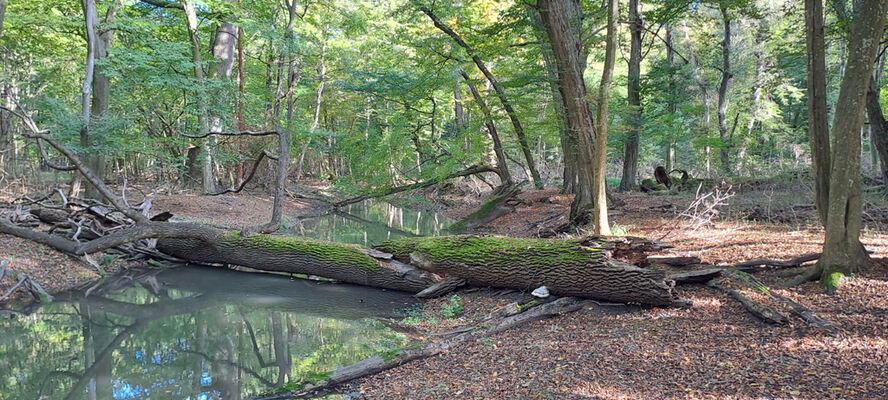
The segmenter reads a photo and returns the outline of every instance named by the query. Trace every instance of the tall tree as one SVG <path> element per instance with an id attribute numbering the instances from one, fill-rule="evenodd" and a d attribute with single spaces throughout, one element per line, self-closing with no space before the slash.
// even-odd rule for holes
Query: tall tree
<path id="1" fill-rule="evenodd" d="M 698 61 L 693 50 L 693 45 L 690 38 L 687 22 L 683 20 L 682 25 L 685 43 L 688 53 L 688 58 L 690 62 L 691 70 L 693 77 L 699 88 L 703 105 L 703 135 L 708 136 L 711 129 L 711 106 L 712 100 L 709 93 L 708 87 L 700 71 Z M 708 176 L 711 170 L 710 163 L 710 144 L 707 142 L 704 149 L 705 163 L 705 169 Z"/>
<path id="2" fill-rule="evenodd" d="M 430 18 L 435 26 L 437 28 L 449 36 L 457 45 L 465 50 L 493 88 L 512 124 L 517 138 L 522 151 L 533 182 L 537 189 L 543 189 L 543 183 L 539 173 L 526 137 L 523 127 L 511 102 L 500 84 L 481 59 L 477 51 L 470 46 L 463 38 L 441 20 L 427 7 L 421 5 L 414 0 L 420 10 Z"/>
<path id="3" fill-rule="evenodd" d="M 502 143 L 498 133 L 495 121 L 486 101 L 480 94 L 476 86 L 465 71 L 460 71 L 461 75 L 465 80 L 484 117 L 484 125 L 493 143 L 493 148 L 497 164 L 496 166 L 502 185 L 507 186 L 513 186 L 514 182 L 509 170 L 505 156 Z"/>
<path id="4" fill-rule="evenodd" d="M 822 256 L 812 270 L 802 278 L 820 278 L 821 284 L 827 291 L 837 290 L 842 275 L 856 272 L 871 266 L 871 261 L 859 239 L 862 222 L 861 149 L 861 131 L 874 63 L 888 12 L 888 0 L 864 0 L 851 26 L 844 76 L 841 83 L 833 124 L 834 143 L 842 143 L 832 147 L 827 169 L 817 160 L 824 160 L 825 152 L 829 153 L 829 137 L 826 128 L 809 132 L 812 138 L 812 155 L 814 159 L 815 171 L 829 176 L 817 176 L 816 199 L 821 215 L 825 220 L 826 233 Z M 825 109 L 817 106 L 825 103 L 818 91 L 822 81 L 819 71 L 826 68 L 821 63 L 823 28 L 822 0 L 806 0 L 806 30 L 808 41 L 809 85 L 813 85 L 808 93 L 810 117 L 826 118 L 815 113 L 825 113 Z M 815 146 L 814 139 L 826 141 Z M 825 178 L 829 179 L 825 186 L 819 181 Z"/>
<path id="5" fill-rule="evenodd" d="M 622 176 L 619 188 L 624 191 L 635 190 L 639 155 L 639 144 L 642 127 L 641 80 L 640 70 L 642 58 L 642 32 L 644 23 L 639 12 L 639 0 L 629 0 L 629 22 L 631 43 L 628 69 L 627 94 L 630 111 L 629 121 L 630 125 L 630 131 L 625 146 Z"/>
<path id="6" fill-rule="evenodd" d="M 724 174 L 730 174 L 732 170 L 730 162 L 729 150 L 731 145 L 728 130 L 727 116 L 728 96 L 728 89 L 730 81 L 733 76 L 731 68 L 731 26 L 732 18 L 729 11 L 725 5 L 721 4 L 719 8 L 722 16 L 724 37 L 722 43 L 722 57 L 721 78 L 718 91 L 718 106 L 717 113 L 718 117 L 719 135 L 721 141 L 720 152 L 721 169 Z"/>
<path id="7" fill-rule="evenodd" d="M 593 193 L 595 160 L 595 125 L 586 99 L 587 93 L 583 73 L 582 49 L 580 34 L 582 26 L 582 10 L 578 0 L 539 0 L 538 4 L 540 15 L 548 36 L 558 68 L 559 89 L 564 100 L 567 120 L 569 128 L 578 139 L 578 184 L 575 197 L 571 205 L 570 215 L 572 220 L 588 210 L 594 203 Z"/>
<path id="8" fill-rule="evenodd" d="M 562 148 L 564 166 L 562 176 L 563 187 L 562 194 L 575 194 L 577 184 L 577 140 L 568 127 L 566 116 L 564 101 L 559 90 L 558 81 L 558 68 L 549 42 L 537 8 L 526 2 L 526 10 L 541 51 L 546 69 L 547 78 L 555 112 L 555 120 L 557 124 Z M 581 60 L 584 64 L 583 70 L 585 70 L 585 55 Z"/>
<path id="9" fill-rule="evenodd" d="M 617 29 L 617 22 L 619 14 L 618 0 L 608 0 L 607 26 L 605 58 L 598 96 L 598 108 L 595 141 L 596 145 L 594 156 L 595 161 L 594 170 L 593 194 L 594 208 L 594 233 L 604 235 L 611 235 L 607 212 L 606 172 L 609 96 L 612 79 L 616 53 Z"/>
<path id="10" fill-rule="evenodd" d="M 231 22 L 226 20 L 220 23 L 216 30 L 211 50 L 214 61 L 209 68 L 208 79 L 231 82 L 236 52 L 238 28 Z M 218 191 L 214 175 L 214 158 L 218 138 L 214 136 L 208 138 L 204 160 L 203 189 L 205 193 L 213 193 Z M 218 91 L 213 96 L 213 106 L 210 115 L 210 132 L 220 132 L 224 130 L 221 109 L 226 108 L 227 103 Z M 236 0 L 224 0 L 228 2 L 233 2 Z"/>

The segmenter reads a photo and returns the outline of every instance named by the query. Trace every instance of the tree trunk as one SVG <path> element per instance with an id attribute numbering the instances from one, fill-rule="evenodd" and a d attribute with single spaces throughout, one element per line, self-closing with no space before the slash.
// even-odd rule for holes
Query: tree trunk
<path id="1" fill-rule="evenodd" d="M 670 306 L 687 304 L 676 296 L 662 272 L 643 269 L 609 258 L 608 251 L 621 244 L 593 239 L 516 239 L 500 237 L 452 236 L 401 239 L 385 242 L 373 250 L 364 250 L 353 246 L 289 236 L 255 235 L 242 237 L 238 232 L 218 230 L 216 236 L 209 242 L 161 239 L 157 248 L 169 254 L 195 261 L 240 265 L 260 270 L 315 275 L 352 283 L 416 293 L 440 281 L 431 274 L 463 278 L 471 285 L 501 287 L 528 290 L 545 284 L 552 293 L 620 302 L 634 302 L 656 306 Z"/>
<path id="2" fill-rule="evenodd" d="M 322 32 L 322 39 L 320 53 L 320 63 L 318 70 L 319 81 L 316 93 L 313 121 L 309 131 L 309 135 L 306 142 L 302 147 L 297 165 L 296 176 L 296 181 L 300 180 L 302 176 L 305 156 L 311 142 L 313 134 L 319 125 L 319 120 L 326 80 L 326 51 L 328 39 L 328 32 L 329 26 L 326 25 Z"/>
<path id="3" fill-rule="evenodd" d="M 805 0 L 807 63 L 808 130 L 814 176 L 815 204 L 822 224 L 826 227 L 829 199 L 829 191 L 831 155 L 828 116 L 826 82 L 826 69 L 823 12 L 822 0 Z"/>
<path id="4" fill-rule="evenodd" d="M 215 80 L 231 81 L 236 52 L 238 27 L 229 22 L 222 22 L 217 29 L 213 42 L 212 53 L 214 61 L 209 70 L 208 78 Z M 203 176 L 203 193 L 214 193 L 219 191 L 214 177 L 215 153 L 218 142 L 218 137 L 212 136 L 206 139 Z M 213 94 L 214 106 L 210 115 L 209 132 L 220 132 L 225 130 L 219 109 L 227 108 L 228 104 L 219 91 Z M 235 0 L 225 0 L 231 2 Z"/>
<path id="5" fill-rule="evenodd" d="M 861 157 L 861 141 L 860 132 L 862 127 L 867 94 L 870 89 L 873 67 L 888 11 L 888 2 L 881 0 L 866 0 L 862 5 L 859 15 L 852 23 L 845 74 L 841 84 L 833 127 L 836 142 L 843 146 L 835 146 L 832 154 L 829 181 L 829 191 L 825 241 L 823 254 L 816 266 L 821 270 L 821 284 L 828 292 L 837 289 L 841 275 L 857 272 L 870 266 L 871 261 L 859 239 L 862 220 Z"/>
<path id="6" fill-rule="evenodd" d="M 635 190 L 639 155 L 639 145 L 642 126 L 642 115 L 640 85 L 640 67 L 642 59 L 642 34 L 643 22 L 638 10 L 639 0 L 629 0 L 629 22 L 631 42 L 628 72 L 628 81 L 627 94 L 630 111 L 629 121 L 630 125 L 630 130 L 625 147 L 622 177 L 619 188 L 623 191 Z"/>
<path id="7" fill-rule="evenodd" d="M 549 83 L 549 88 L 552 98 L 556 121 L 559 131 L 559 137 L 561 141 L 564 165 L 562 177 L 563 181 L 562 194 L 576 194 L 578 177 L 577 166 L 578 153 L 576 148 L 578 139 L 569 128 L 566 118 L 565 104 L 558 85 L 559 79 L 557 63 L 551 45 L 546 37 L 545 28 L 540 18 L 539 11 L 530 4 L 526 4 L 526 11 L 533 26 L 536 39 L 540 44 L 540 48 L 546 68 L 546 76 Z"/>
<path id="8" fill-rule="evenodd" d="M 82 0 L 81 3 L 84 15 L 87 45 L 87 55 L 85 65 L 85 74 L 82 86 L 81 97 L 81 127 L 79 135 L 81 150 L 86 152 L 87 164 L 92 156 L 87 152 L 90 145 L 90 138 L 89 129 L 91 113 L 91 99 L 93 79 L 95 71 L 95 65 L 96 49 L 98 40 L 95 27 L 97 20 L 96 0 Z M 82 179 L 79 173 L 75 173 L 71 185 L 69 197 L 74 197 L 79 195 L 81 190 Z"/>
<path id="9" fill-rule="evenodd" d="M 110 101 L 110 78 L 105 75 L 106 66 L 96 65 L 92 82 L 92 97 L 91 114 L 99 118 L 109 109 Z M 106 58 L 113 41 L 114 30 L 106 27 L 114 22 L 120 3 L 114 0 L 110 5 L 102 23 L 105 27 L 97 32 L 97 37 L 95 43 L 95 59 L 100 60 Z M 89 151 L 87 158 L 87 163 L 90 168 L 99 178 L 104 179 L 105 175 L 105 159 L 101 151 Z M 87 183 L 85 187 L 85 197 L 102 201 L 103 197 L 96 187 Z M 93 137 L 89 139 L 92 146 L 101 146 L 105 143 Z"/>
<path id="10" fill-rule="evenodd" d="M 498 97 L 514 128 L 516 136 L 523 153 L 534 184 L 537 189 L 543 189 L 543 183 L 540 176 L 524 131 L 516 112 L 502 87 L 474 50 L 454 31 L 440 20 L 429 8 L 422 6 L 418 6 L 419 10 L 426 14 L 433 22 L 436 27 L 449 36 L 470 55 L 473 61 L 486 78 L 493 88 Z"/>
<path id="11" fill-rule="evenodd" d="M 711 128 L 711 99 L 709 95 L 706 83 L 700 72 L 697 60 L 693 51 L 693 47 L 690 38 L 686 21 L 682 20 L 685 43 L 688 50 L 688 57 L 690 61 L 692 74 L 701 92 L 701 97 L 703 104 L 703 136 L 708 138 Z M 710 161 L 709 157 L 710 151 L 710 146 L 707 142 L 704 149 L 706 160 L 706 168 L 707 176 L 710 172 Z"/>
<path id="12" fill-rule="evenodd" d="M 581 39 L 582 25 L 582 10 L 577 0 L 543 0 L 538 3 L 540 15 L 548 36 L 558 68 L 559 89 L 565 104 L 566 119 L 572 135 L 578 139 L 578 162 L 577 166 L 578 180 L 575 197 L 571 205 L 570 216 L 572 220 L 579 215 L 593 207 L 593 194 L 595 159 L 595 126 L 586 98 L 587 91 L 583 77 L 583 68 Z"/>
<path id="13" fill-rule="evenodd" d="M 730 139 L 728 133 L 728 126 L 726 113 L 727 109 L 727 93 L 730 80 L 733 75 L 731 68 L 730 58 L 731 46 L 731 17 L 726 7 L 722 5 L 720 8 L 723 20 L 724 31 L 724 38 L 722 42 L 722 54 L 723 58 L 722 67 L 722 74 L 718 92 L 718 113 L 719 135 L 721 141 L 720 154 L 721 167 L 723 174 L 728 175 L 732 172 L 730 161 L 729 151 L 731 147 Z"/>
<path id="14" fill-rule="evenodd" d="M 460 71 L 466 82 L 485 119 L 484 123 L 487 131 L 493 142 L 493 149 L 495 154 L 497 165 L 496 164 L 497 173 L 501 181 L 504 186 L 510 186 L 514 185 L 514 181 L 509 171 L 501 140 L 498 134 L 497 128 L 491 112 L 486 102 L 477 89 L 475 85 L 464 71 Z"/>
<path id="15" fill-rule="evenodd" d="M 676 97 L 677 93 L 676 83 L 674 54 L 672 26 L 667 24 L 665 33 L 666 55 L 667 62 L 670 68 L 669 83 L 669 92 L 667 100 L 668 108 L 671 115 L 677 115 L 678 106 Z M 675 139 L 670 132 L 665 153 L 665 167 L 666 171 L 672 171 L 675 167 Z"/>
<path id="16" fill-rule="evenodd" d="M 608 124 L 609 94 L 612 80 L 617 40 L 618 0 L 608 0 L 607 32 L 605 62 L 603 67 L 598 99 L 599 104 L 597 116 L 598 125 L 597 125 L 595 141 L 596 145 L 594 157 L 595 161 L 594 170 L 593 196 L 594 206 L 594 233 L 601 235 L 611 235 L 609 226 L 607 210 L 606 171 Z"/>
<path id="17" fill-rule="evenodd" d="M 870 125 L 870 131 L 872 144 L 881 161 L 880 165 L 881 177 L 883 182 L 886 186 L 886 192 L 888 192 L 888 122 L 885 118 L 879 100 L 879 91 L 875 81 L 873 80 L 868 91 L 866 105 L 868 118 Z"/>
<path id="18" fill-rule="evenodd" d="M 183 4 L 183 9 L 186 16 L 186 21 L 191 43 L 192 62 L 194 65 L 194 76 L 199 81 L 203 81 L 205 77 L 202 58 L 201 41 L 198 29 L 198 21 L 196 11 L 196 6 L 194 0 L 185 0 Z M 209 157 L 203 154 L 206 146 L 196 145 L 188 149 L 185 182 L 187 186 L 197 186 L 205 176 L 201 169 L 200 165 L 207 165 L 205 160 Z M 195 99 L 198 105 L 198 123 L 201 133 L 205 133 L 209 131 L 209 124 L 207 120 L 207 113 L 205 97 L 203 93 L 198 93 Z"/>

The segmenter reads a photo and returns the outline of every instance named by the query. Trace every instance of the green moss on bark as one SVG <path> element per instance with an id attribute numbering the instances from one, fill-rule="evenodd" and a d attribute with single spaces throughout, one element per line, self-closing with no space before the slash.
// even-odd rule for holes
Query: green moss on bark
<path id="1" fill-rule="evenodd" d="M 601 249 L 584 245 L 581 240 L 549 239 L 529 239 L 504 237 L 464 235 L 420 238 L 406 238 L 383 242 L 378 248 L 391 254 L 400 259 L 409 259 L 410 254 L 416 252 L 426 255 L 432 261 L 438 263 L 462 263 L 471 265 L 508 264 L 529 268 L 551 268 L 561 266 L 585 265 L 593 261 L 601 259 L 604 255 Z"/>
<path id="2" fill-rule="evenodd" d="M 835 293 L 838 289 L 840 285 L 841 281 L 844 276 L 843 272 L 834 271 L 823 273 L 820 280 L 821 287 L 828 293 Z"/>
<path id="3" fill-rule="evenodd" d="M 314 257 L 319 261 L 332 263 L 340 265 L 348 265 L 365 270 L 375 271 L 380 268 L 379 264 L 370 257 L 360 251 L 359 247 L 317 240 L 303 237 L 261 234 L 246 236 L 242 236 L 238 231 L 226 235 L 223 241 L 232 246 L 239 246 L 256 247 L 276 252 L 302 254 Z"/>

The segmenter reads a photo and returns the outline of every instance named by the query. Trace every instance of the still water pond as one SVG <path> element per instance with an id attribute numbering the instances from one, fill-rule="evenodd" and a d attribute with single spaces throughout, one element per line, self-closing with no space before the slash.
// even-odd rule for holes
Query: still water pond
<path id="1" fill-rule="evenodd" d="M 330 212 L 320 217 L 299 219 L 289 218 L 285 220 L 286 232 L 293 234 L 307 236 L 323 240 L 372 246 L 386 240 L 407 237 L 444 235 L 449 233 L 446 229 L 457 221 L 432 211 L 418 211 L 397 207 L 387 203 L 367 201 L 343 207 L 340 212 Z"/>
<path id="2" fill-rule="evenodd" d="M 242 399 L 274 391 L 277 386 L 322 375 L 342 366 L 404 346 L 408 339 L 388 326 L 383 318 L 397 318 L 400 312 L 416 301 L 408 294 L 356 286 L 289 279 L 278 275 L 244 273 L 213 268 L 187 267 L 156 271 L 143 271 L 107 278 L 87 295 L 83 290 L 59 296 L 55 302 L 30 310 L 28 316 L 0 320 L 0 400 L 23 399 Z M 382 204 L 353 205 L 350 215 L 335 214 L 302 221 L 301 233 L 317 238 L 370 245 L 389 238 L 437 234 L 452 222 L 432 213 L 403 210 Z"/>

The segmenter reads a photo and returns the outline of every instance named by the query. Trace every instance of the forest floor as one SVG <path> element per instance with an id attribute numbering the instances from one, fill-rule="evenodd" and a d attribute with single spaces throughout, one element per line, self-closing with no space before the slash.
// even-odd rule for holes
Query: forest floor
<path id="1" fill-rule="evenodd" d="M 783 326 L 769 326 L 749 314 L 739 303 L 720 292 L 703 286 L 678 286 L 677 293 L 695 304 L 689 309 L 640 309 L 635 312 L 608 314 L 608 307 L 591 306 L 580 312 L 540 321 L 461 346 L 439 356 L 410 363 L 351 384 L 348 388 L 374 399 L 615 399 L 704 398 L 733 399 L 797 398 L 802 399 L 888 399 L 888 236 L 885 204 L 868 204 L 864 242 L 876 261 L 876 268 L 860 276 L 847 278 L 836 295 L 826 295 L 815 282 L 785 289 L 779 270 L 764 270 L 756 275 L 776 292 L 807 306 L 839 328 L 834 335 L 795 319 Z M 694 199 L 694 194 L 661 195 L 643 194 L 615 194 L 624 204 L 610 211 L 611 222 L 624 234 L 660 238 L 673 244 L 672 254 L 696 256 L 709 263 L 733 263 L 762 258 L 786 260 L 821 251 L 823 234 L 803 187 L 763 184 L 751 184 L 734 189 L 738 193 L 719 209 L 722 215 L 710 225 L 691 230 L 692 221 L 679 215 Z M 477 231 L 530 237 L 549 226 L 564 222 L 571 198 L 553 191 L 524 192 L 513 212 L 481 227 Z M 451 298 L 428 301 L 418 324 L 428 332 L 449 331 L 465 321 L 445 319 L 440 311 Z M 467 319 L 474 318 L 505 302 L 482 291 L 459 294 Z M 471 213 L 474 208 L 458 207 L 444 211 L 457 219 Z"/>
<path id="2" fill-rule="evenodd" d="M 864 242 L 876 261 L 876 269 L 846 279 L 836 295 L 826 295 L 815 282 L 784 289 L 783 270 L 764 270 L 756 275 L 776 292 L 808 306 L 839 328 L 837 333 L 824 332 L 794 318 L 784 326 L 768 326 L 753 317 L 736 301 L 706 286 L 680 286 L 676 291 L 695 305 L 686 309 L 635 309 L 629 312 L 611 313 L 609 307 L 594 305 L 575 313 L 536 322 L 479 341 L 462 344 L 441 355 L 411 363 L 349 384 L 346 390 L 359 392 L 372 399 L 604 399 L 717 398 L 721 399 L 788 398 L 813 399 L 888 398 L 888 269 L 888 208 L 882 203 L 866 207 Z M 789 259 L 820 251 L 823 235 L 803 187 L 754 185 L 739 187 L 711 224 L 691 230 L 692 220 L 679 214 L 694 200 L 694 192 L 665 195 L 616 193 L 621 205 L 609 211 L 617 233 L 659 239 L 674 244 L 671 254 L 696 256 L 709 263 L 734 263 L 757 258 Z M 270 202 L 265 196 L 244 194 L 209 197 L 178 194 L 156 197 L 153 211 L 171 211 L 179 218 L 235 226 L 266 221 Z M 94 267 L 33 243 L 0 234 L 0 258 L 12 259 L 12 268 L 31 274 L 52 293 L 98 277 Z M 531 237 L 563 222 L 572 198 L 549 190 L 522 192 L 513 212 L 475 229 L 482 232 Z M 440 310 L 452 297 L 430 300 L 412 322 L 432 341 L 434 332 L 447 331 L 467 323 L 510 300 L 488 291 L 461 291 L 459 302 L 465 311 L 463 318 L 447 319 Z M 474 211 L 459 194 L 437 197 L 447 215 L 458 218 Z M 287 216 L 316 214 L 323 206 L 314 200 L 288 199 Z"/>

